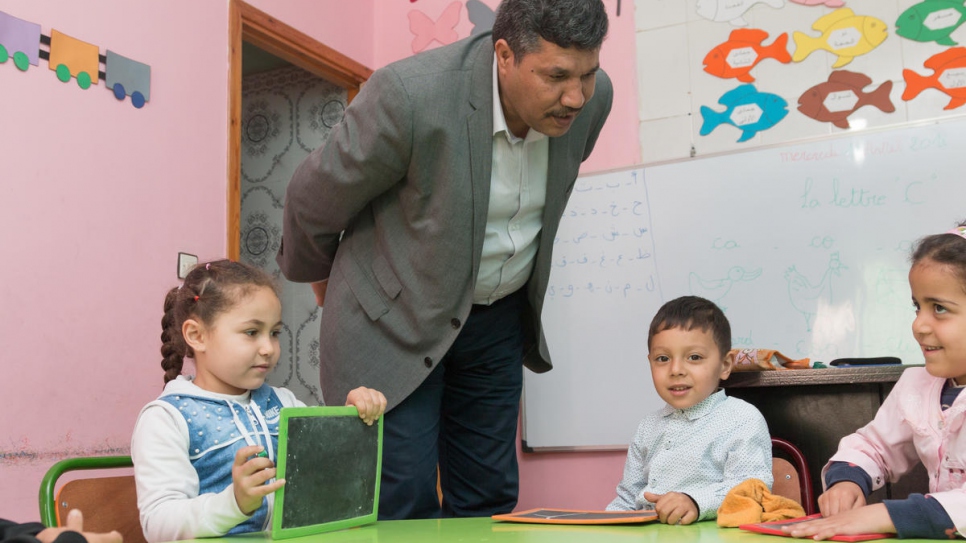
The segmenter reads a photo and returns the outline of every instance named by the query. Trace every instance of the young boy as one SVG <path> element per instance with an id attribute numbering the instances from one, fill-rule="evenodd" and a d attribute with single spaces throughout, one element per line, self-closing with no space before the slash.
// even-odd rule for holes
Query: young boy
<path id="1" fill-rule="evenodd" d="M 649 362 L 655 388 L 667 406 L 643 418 L 629 448 L 623 478 L 617 488 L 617 497 L 608 505 L 607 510 L 654 509 L 663 524 L 684 524 L 716 518 L 717 510 L 730 489 L 747 479 L 761 479 L 770 489 L 773 481 L 770 435 L 765 420 L 755 407 L 739 399 L 727 397 L 718 387 L 719 380 L 728 378 L 732 369 L 730 325 L 722 311 L 713 303 L 700 297 L 686 296 L 665 303 L 652 320 L 648 334 Z"/>

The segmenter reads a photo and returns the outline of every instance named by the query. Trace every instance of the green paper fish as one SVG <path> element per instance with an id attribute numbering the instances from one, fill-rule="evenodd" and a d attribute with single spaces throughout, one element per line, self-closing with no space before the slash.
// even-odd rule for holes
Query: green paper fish
<path id="1" fill-rule="evenodd" d="M 904 38 L 920 42 L 927 42 L 934 41 L 939 45 L 954 46 L 959 44 L 950 37 L 966 20 L 966 7 L 961 0 L 925 0 L 906 9 L 899 17 L 896 22 L 896 33 Z"/>

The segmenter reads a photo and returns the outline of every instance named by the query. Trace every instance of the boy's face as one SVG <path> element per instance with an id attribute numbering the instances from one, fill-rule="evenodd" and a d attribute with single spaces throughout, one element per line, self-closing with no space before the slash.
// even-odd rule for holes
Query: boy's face
<path id="1" fill-rule="evenodd" d="M 656 333 L 651 340 L 649 358 L 653 381 L 659 396 L 675 409 L 686 409 L 699 403 L 711 395 L 716 390 L 721 379 L 727 379 L 732 369 L 732 360 L 730 356 L 723 357 L 710 331 L 705 331 L 698 328 L 687 330 L 680 328 L 672 328 Z"/>

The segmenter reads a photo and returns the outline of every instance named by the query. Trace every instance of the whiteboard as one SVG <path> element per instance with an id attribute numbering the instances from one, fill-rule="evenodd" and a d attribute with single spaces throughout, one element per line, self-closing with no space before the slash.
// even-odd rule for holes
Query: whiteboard
<path id="1" fill-rule="evenodd" d="M 692 293 L 712 300 L 724 310 L 732 326 L 733 348 L 774 348 L 791 357 L 827 361 L 841 357 L 898 356 L 906 363 L 923 363 L 910 329 L 914 316 L 907 279 L 909 250 L 917 238 L 949 229 L 966 217 L 966 122 L 960 120 L 880 132 L 866 132 L 847 137 L 596 174 L 579 178 L 555 240 L 553 266 L 542 320 L 555 369 L 542 375 L 525 372 L 523 438 L 529 450 L 626 448 L 642 415 L 663 405 L 653 388 L 646 357 L 648 325 L 658 308 L 668 300 Z"/>

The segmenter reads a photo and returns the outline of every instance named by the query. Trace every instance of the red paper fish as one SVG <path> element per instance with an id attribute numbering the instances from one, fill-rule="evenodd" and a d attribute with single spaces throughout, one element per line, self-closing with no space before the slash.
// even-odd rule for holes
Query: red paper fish
<path id="1" fill-rule="evenodd" d="M 827 81 L 812 87 L 803 93 L 798 100 L 799 105 L 798 110 L 805 115 L 819 121 L 832 123 L 836 127 L 846 129 L 850 128 L 848 117 L 861 107 L 868 105 L 874 106 L 885 112 L 894 112 L 895 108 L 890 98 L 893 82 L 888 80 L 872 91 L 867 93 L 862 90 L 873 82 L 866 74 L 842 70 L 832 71 Z"/>
<path id="2" fill-rule="evenodd" d="M 947 110 L 956 108 L 966 104 L 966 47 L 954 47 L 932 56 L 922 64 L 927 68 L 931 69 L 935 72 L 930 76 L 923 76 L 910 69 L 902 70 L 906 85 L 901 99 L 908 101 L 914 98 L 925 89 L 934 88 L 950 96 L 952 100 L 943 108 Z"/>
<path id="3" fill-rule="evenodd" d="M 703 62 L 707 73 L 724 79 L 735 78 L 742 82 L 749 83 L 755 81 L 754 77 L 750 75 L 750 70 L 762 60 L 768 58 L 773 58 L 783 63 L 789 63 L 792 59 L 786 48 L 788 39 L 788 35 L 784 33 L 778 36 L 773 43 L 767 46 L 763 45 L 764 40 L 768 38 L 768 33 L 759 29 L 736 29 L 731 32 L 729 40 L 713 48 L 706 56 Z"/>

